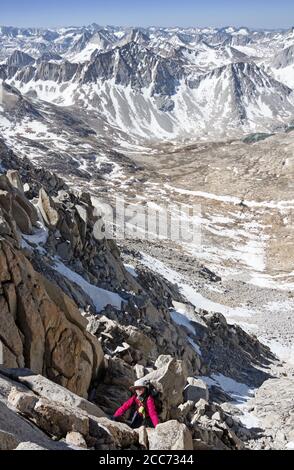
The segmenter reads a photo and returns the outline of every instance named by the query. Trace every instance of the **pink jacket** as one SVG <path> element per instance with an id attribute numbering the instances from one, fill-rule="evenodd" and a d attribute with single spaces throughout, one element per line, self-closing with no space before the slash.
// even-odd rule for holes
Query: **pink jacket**
<path id="1" fill-rule="evenodd" d="M 159 423 L 159 420 L 158 415 L 156 409 L 154 400 L 152 396 L 148 396 L 147 400 L 146 401 L 146 413 L 147 417 L 149 416 L 155 428 Z M 115 412 L 114 417 L 119 417 L 121 416 L 128 410 L 132 407 L 135 402 L 138 410 L 142 404 L 135 394 L 133 396 L 128 400 Z"/>

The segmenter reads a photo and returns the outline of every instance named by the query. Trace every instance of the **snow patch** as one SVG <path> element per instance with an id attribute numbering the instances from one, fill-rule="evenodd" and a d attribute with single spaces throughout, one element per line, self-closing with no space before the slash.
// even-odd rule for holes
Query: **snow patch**
<path id="1" fill-rule="evenodd" d="M 271 349 L 272 353 L 276 356 L 281 360 L 291 365 L 294 365 L 294 344 L 290 345 L 281 344 L 278 340 L 274 339 L 269 339 L 262 336 L 258 338 L 260 342 L 264 343 L 266 345 Z"/>
<path id="2" fill-rule="evenodd" d="M 147 254 L 141 253 L 142 258 L 141 262 L 151 270 L 156 272 L 161 275 L 170 282 L 179 286 L 180 290 L 189 303 L 195 306 L 196 308 L 221 313 L 227 318 L 246 317 L 251 317 L 254 312 L 244 307 L 231 307 L 211 301 L 203 296 L 195 290 L 192 286 L 188 285 L 178 273 L 165 265 L 165 264 Z M 193 317 L 189 316 L 189 321 L 193 321 Z M 187 316 L 187 312 L 180 313 Z"/>
<path id="3" fill-rule="evenodd" d="M 93 303 L 96 309 L 97 313 L 101 312 L 107 305 L 111 305 L 117 309 L 121 309 L 121 306 L 124 301 L 119 295 L 113 292 L 102 289 L 89 283 L 81 276 L 67 267 L 60 261 L 56 258 L 53 268 L 68 279 L 73 282 L 80 286 L 85 293 L 89 296 Z"/>
<path id="4" fill-rule="evenodd" d="M 175 310 L 171 310 L 171 312 L 170 312 L 172 320 L 178 325 L 183 326 L 189 331 L 194 334 L 195 334 L 195 329 L 191 324 L 190 320 L 185 316 L 185 314 Z"/>
<path id="5" fill-rule="evenodd" d="M 235 380 L 222 374 L 212 374 L 211 377 L 203 376 L 201 378 L 209 387 L 213 386 L 217 386 L 232 397 L 233 401 L 239 403 L 243 403 L 247 401 L 252 397 L 254 393 L 254 389 L 251 388 L 247 385 L 243 383 L 238 382 Z"/>
<path id="6" fill-rule="evenodd" d="M 138 275 L 136 271 L 134 266 L 129 264 L 124 264 L 125 269 L 134 277 L 137 278 L 138 276 Z"/>
<path id="7" fill-rule="evenodd" d="M 45 251 L 45 249 L 41 246 L 43 245 L 47 242 L 48 236 L 48 230 L 43 223 L 39 221 L 37 224 L 39 228 L 35 230 L 33 234 L 31 235 L 22 234 L 23 243 L 26 247 L 30 244 L 38 245 L 37 246 L 37 250 L 42 253 L 46 252 Z"/>
<path id="8" fill-rule="evenodd" d="M 192 339 L 193 338 L 188 337 L 188 341 L 199 356 L 202 356 L 201 350 L 199 346 L 199 345 L 196 344 Z"/>

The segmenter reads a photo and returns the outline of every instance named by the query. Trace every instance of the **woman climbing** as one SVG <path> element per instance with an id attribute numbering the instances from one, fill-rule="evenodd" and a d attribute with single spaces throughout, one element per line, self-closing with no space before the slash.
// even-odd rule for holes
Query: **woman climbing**
<path id="1" fill-rule="evenodd" d="M 114 414 L 113 419 L 116 420 L 122 416 L 131 408 L 130 425 L 133 428 L 137 428 L 143 425 L 150 427 L 156 427 L 159 422 L 159 420 L 153 396 L 149 392 L 149 384 L 144 381 L 145 380 L 140 379 L 135 382 L 134 386 L 130 387 L 130 390 L 134 393 L 131 398 L 124 403 Z"/>

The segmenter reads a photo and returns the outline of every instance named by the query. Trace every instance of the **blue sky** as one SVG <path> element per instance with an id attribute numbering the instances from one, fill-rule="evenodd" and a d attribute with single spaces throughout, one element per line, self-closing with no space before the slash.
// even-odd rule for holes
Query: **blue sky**
<path id="1" fill-rule="evenodd" d="M 266 28 L 287 28 L 294 25 L 294 0 L 168 0 L 83 0 L 1 0 L 1 7 L 0 24 L 5 25 L 26 26 L 40 26 L 85 25 L 94 22 L 103 25 L 108 24 L 134 26 L 160 25 L 165 26 L 223 26 L 230 25 Z"/>

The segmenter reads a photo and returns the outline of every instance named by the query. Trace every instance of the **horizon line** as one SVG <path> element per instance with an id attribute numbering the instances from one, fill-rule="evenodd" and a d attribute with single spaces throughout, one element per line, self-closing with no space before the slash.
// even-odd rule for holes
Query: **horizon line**
<path id="1" fill-rule="evenodd" d="M 144 26 L 138 25 L 107 24 L 99 24 L 94 21 L 94 22 L 88 24 L 76 25 L 72 24 L 66 25 L 67 24 L 52 26 L 18 26 L 5 24 L 1 24 L 0 28 L 15 28 L 23 30 L 24 29 L 41 29 L 39 30 L 53 29 L 54 30 L 64 28 L 86 28 L 90 26 L 95 25 L 102 28 L 112 27 L 113 28 L 120 28 L 143 29 L 148 29 L 152 28 L 163 29 L 180 28 L 184 30 L 193 29 L 215 29 L 219 30 L 229 28 L 241 29 L 244 28 L 250 31 L 285 31 L 289 30 L 294 29 L 294 25 L 287 27 L 278 27 L 274 28 L 260 27 L 251 27 L 244 25 L 237 26 L 232 24 L 221 26 L 210 26 L 212 25 L 201 26 L 193 25 L 195 26 L 168 25 L 170 26 L 156 25 L 153 24 Z"/>

